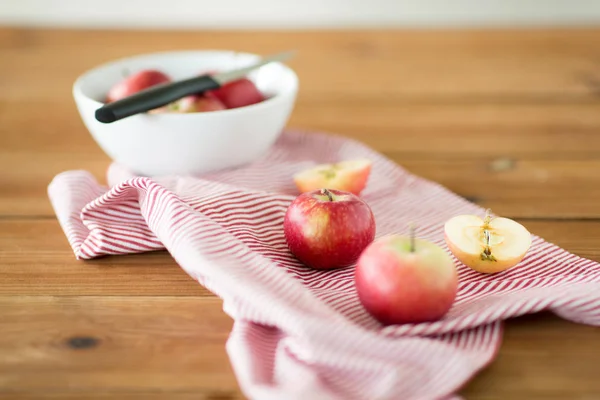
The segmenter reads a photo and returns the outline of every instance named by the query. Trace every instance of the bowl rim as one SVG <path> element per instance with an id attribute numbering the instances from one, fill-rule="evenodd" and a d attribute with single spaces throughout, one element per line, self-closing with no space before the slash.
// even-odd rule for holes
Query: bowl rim
<path id="1" fill-rule="evenodd" d="M 146 53 L 140 53 L 107 61 L 88 69 L 79 75 L 75 80 L 72 86 L 72 92 L 75 99 L 80 98 L 97 107 L 101 107 L 104 103 L 88 96 L 83 92 L 82 87 L 86 79 L 92 74 L 98 72 L 115 64 L 129 60 L 157 56 L 165 56 L 171 54 L 187 54 L 218 53 L 237 54 L 245 56 L 262 57 L 259 54 L 241 51 L 222 49 L 185 49 L 181 50 L 170 50 Z M 273 63 L 283 68 L 286 73 L 290 74 L 293 84 L 290 90 L 283 92 L 278 92 L 261 102 L 242 107 L 206 112 L 178 113 L 163 113 L 151 114 L 155 118 L 192 118 L 200 115 L 204 117 L 211 115 L 222 115 L 226 113 L 245 112 L 245 110 L 250 110 L 262 107 L 268 107 L 282 101 L 289 96 L 295 96 L 298 90 L 299 80 L 295 71 L 286 64 L 279 62 Z"/>

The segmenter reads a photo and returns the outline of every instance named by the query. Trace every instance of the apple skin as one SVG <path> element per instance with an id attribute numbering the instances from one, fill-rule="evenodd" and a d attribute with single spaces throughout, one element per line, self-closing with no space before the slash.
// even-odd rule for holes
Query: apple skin
<path id="1" fill-rule="evenodd" d="M 166 82 L 170 82 L 170 78 L 162 72 L 157 70 L 143 70 L 129 76 L 113 86 L 108 93 L 106 101 L 109 103 L 122 99 L 147 88 Z"/>
<path id="2" fill-rule="evenodd" d="M 367 247 L 358 260 L 355 272 L 355 283 L 360 301 L 372 316 L 385 325 L 434 321 L 439 320 L 449 311 L 456 297 L 458 288 L 458 275 L 451 257 L 440 247 L 426 240 L 414 239 L 415 243 L 414 251 L 411 252 L 411 238 L 404 236 L 391 235 L 379 239 Z"/>
<path id="3" fill-rule="evenodd" d="M 284 230 L 286 241 L 291 252 L 304 264 L 315 269 L 325 270 L 350 266 L 355 263 L 362 252 L 374 240 L 376 229 L 375 219 L 368 204 L 352 193 L 342 191 L 321 189 L 302 194 L 295 199 L 288 208 L 284 220 Z M 332 200 L 326 195 L 328 191 L 331 195 Z"/>
<path id="4" fill-rule="evenodd" d="M 258 103 L 264 101 L 265 98 L 252 81 L 246 78 L 241 79 L 230 82 L 222 86 L 221 88 L 207 92 L 208 95 L 217 97 L 227 108 L 235 108 L 242 107 Z"/>

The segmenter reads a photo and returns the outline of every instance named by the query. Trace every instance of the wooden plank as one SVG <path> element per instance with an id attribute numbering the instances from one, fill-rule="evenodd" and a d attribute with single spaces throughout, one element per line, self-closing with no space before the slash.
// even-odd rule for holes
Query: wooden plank
<path id="1" fill-rule="evenodd" d="M 90 398 L 165 398 L 167 393 L 177 399 L 187 399 L 193 392 L 199 399 L 223 399 L 242 398 L 223 347 L 232 322 L 221 312 L 219 300 L 207 298 L 52 297 L 0 296 L 0 307 L 3 317 L 0 321 L 0 397 L 18 399 Z M 502 399 L 573 398 L 577 393 L 595 398 L 600 392 L 600 386 L 595 368 L 600 358 L 598 329 L 569 323 L 547 315 L 519 318 L 508 323 L 502 347 L 496 361 L 462 390 L 466 398 Z"/>
<path id="2" fill-rule="evenodd" d="M 312 101 L 304 98 L 301 93 L 288 126 L 295 128 L 326 131 L 360 140 L 379 151 L 399 153 L 414 158 L 429 158 L 433 155 L 442 157 L 469 158 L 504 156 L 562 159 L 599 157 L 600 143 L 597 133 L 600 128 L 600 101 L 577 103 L 520 104 L 496 102 L 488 104 L 470 103 L 433 104 L 404 102 L 389 100 L 378 102 L 358 102 L 347 99 L 338 101 Z M 102 153 L 84 126 L 72 100 L 66 93 L 52 100 L 20 100 L 0 101 L 0 123 L 2 161 L 12 154 L 23 159 L 7 159 L 31 170 L 40 164 L 36 157 L 49 153 L 56 155 L 56 161 L 83 152 L 98 159 Z M 38 110 L 32 115 L 31 109 Z"/>
<path id="3" fill-rule="evenodd" d="M 167 252 L 159 252 L 113 257 L 106 257 L 88 261 L 76 260 L 74 255 L 57 221 L 48 219 L 39 221 L 35 220 L 0 220 L 0 264 L 2 268 L 0 283 L 0 295 L 20 295 L 35 294 L 69 296 L 74 295 L 104 295 L 109 296 L 130 295 L 177 296 L 213 296 L 208 291 L 184 272 Z"/>
<path id="4" fill-rule="evenodd" d="M 186 392 L 179 392 L 169 391 L 165 392 L 157 391 L 154 392 L 144 391 L 127 392 L 123 391 L 103 391 L 99 390 L 89 391 L 79 391 L 73 390 L 69 391 L 61 390 L 56 391 L 47 391 L 41 392 L 37 391 L 8 393 L 2 395 L 2 400 L 111 400 L 115 399 L 122 400 L 241 400 L 246 398 L 242 394 L 236 391 L 228 390 L 205 391 L 201 390 Z"/>
<path id="5" fill-rule="evenodd" d="M 588 56 L 599 31 L 570 31 L 503 33 L 488 32 L 476 36 L 463 32 L 451 32 L 443 35 L 421 32 L 286 33 L 307 55 L 294 65 L 303 77 L 302 91 L 290 125 L 337 132 L 362 141 L 404 163 L 408 158 L 429 159 L 440 156 L 444 166 L 448 158 L 455 159 L 510 157 L 516 159 L 596 159 L 600 151 L 600 140 L 596 134 L 600 126 L 600 103 L 592 97 L 565 97 L 566 88 L 555 94 L 556 82 L 542 92 L 553 96 L 532 96 L 528 85 L 536 81 L 527 69 L 512 70 L 510 76 L 527 80 L 518 84 L 519 92 L 507 98 L 504 61 L 537 54 L 533 62 L 544 62 L 542 70 L 571 77 L 584 70 L 583 55 Z M 113 32 L 80 32 L 74 36 L 68 31 L 23 30 L 5 28 L 0 31 L 0 54 L 16 62 L 0 65 L 0 136 L 2 141 L 0 168 L 11 172 L 0 176 L 0 215 L 53 215 L 44 189 L 55 174 L 66 169 L 86 168 L 102 179 L 109 160 L 97 147 L 81 123 L 68 92 L 64 90 L 79 71 L 80 65 L 113 52 L 149 51 L 151 45 L 160 50 L 174 42 L 201 44 L 207 38 L 205 33 L 165 33 L 135 32 L 124 35 Z M 492 179 L 494 185 L 501 184 L 490 199 L 489 185 L 470 184 L 466 177 L 479 167 L 458 164 L 451 167 L 452 177 L 432 167 L 409 166 L 412 171 L 439 182 L 500 212 L 523 217 L 554 217 L 561 214 L 577 217 L 595 217 L 599 213 L 589 196 L 560 197 L 553 190 L 538 189 L 548 170 L 518 170 L 533 180 L 517 185 Z M 416 63 L 406 68 L 418 75 L 426 71 L 425 63 L 447 71 L 434 77 L 417 75 L 407 81 L 433 83 L 438 79 L 453 78 L 452 82 L 436 82 L 436 88 L 448 88 L 456 81 L 464 91 L 434 92 L 388 83 L 398 76 L 397 63 L 403 69 L 408 63 Z M 484 81 L 495 88 L 473 87 L 469 76 L 481 76 L 482 71 L 464 76 L 452 76 L 452 63 L 463 59 L 470 66 L 479 65 L 474 58 L 484 58 L 486 63 L 501 63 L 494 68 L 486 66 L 497 75 Z M 332 53 L 360 70 L 377 70 L 378 74 L 366 74 L 372 79 L 383 80 L 362 85 L 338 86 L 344 77 L 329 60 Z M 278 43 L 264 33 L 244 34 L 240 46 L 247 42 L 273 50 Z M 239 39 L 239 34 L 211 32 L 210 39 L 226 44 Z M 40 56 L 46 61 L 45 69 L 54 79 L 36 73 Z M 120 38 L 116 46 L 106 46 L 96 37 Z M 478 174 L 475 182 L 489 181 L 488 173 Z M 67 62 L 57 54 L 78 54 Z M 547 168 L 554 173 L 561 170 L 561 164 Z M 379 50 L 365 54 L 361 46 Z M 482 99 L 488 91 L 498 97 Z M 323 80 L 335 73 L 336 79 Z M 403 63 L 395 60 L 402 53 Z M 84 57 L 82 52 L 92 52 Z"/>
<path id="6" fill-rule="evenodd" d="M 173 391 L 198 392 L 200 398 L 236 397 L 239 393 L 224 347 L 232 322 L 221 310 L 221 302 L 215 298 L 196 298 L 148 297 L 140 298 L 110 297 L 40 297 L 13 296 L 0 298 L 2 317 L 0 324 L 0 398 L 4 393 L 69 391 L 75 393 L 82 392 L 133 391 L 168 392 Z"/>
<path id="7" fill-rule="evenodd" d="M 324 103 L 321 109 L 302 101 L 294 113 L 297 124 L 340 133 L 364 142 L 387 155 L 414 173 L 435 181 L 500 213 L 516 217 L 564 217 L 587 218 L 600 216 L 600 205 L 595 201 L 598 178 L 596 172 L 600 158 L 600 102 L 576 105 L 561 104 L 539 105 L 407 105 L 399 107 L 374 105 L 362 107 L 351 102 L 339 104 Z M 54 215 L 46 194 L 46 186 L 56 174 L 69 169 L 87 169 L 103 182 L 106 169 L 110 161 L 89 136 L 71 103 L 40 101 L 35 108 L 46 110 L 38 120 L 29 116 L 25 102 L 9 102 L 0 114 L 0 136 L 4 142 L 0 152 L 0 168 L 8 172 L 0 175 L 0 215 Z M 503 171 L 494 167 L 496 161 L 507 158 L 516 161 Z M 352 114 L 351 122 L 344 117 Z M 26 131 L 28 140 L 22 140 Z"/>
<path id="8" fill-rule="evenodd" d="M 67 90 L 80 72 L 103 61 L 136 53 L 184 48 L 221 47 L 267 53 L 282 50 L 282 43 L 293 43 L 302 56 L 292 62 L 301 79 L 301 93 L 290 125 L 339 133 L 361 140 L 386 154 L 416 174 L 435 180 L 501 214 L 518 217 L 533 232 L 577 254 L 600 261 L 598 220 L 567 221 L 563 218 L 598 218 L 598 180 L 600 108 L 599 30 L 422 32 L 418 31 L 290 32 L 121 32 L 0 29 L 0 59 L 11 61 L 0 64 L 0 169 L 0 266 L 0 398 L 32 398 L 219 399 L 242 398 L 223 347 L 232 322 L 221 310 L 221 303 L 185 274 L 165 252 L 100 259 L 88 262 L 76 261 L 53 215 L 44 189 L 54 174 L 69 168 L 86 168 L 102 180 L 108 161 L 84 129 Z M 509 321 L 499 358 L 461 392 L 468 398 L 562 399 L 600 397 L 600 388 L 595 371 L 599 358 L 598 329 L 572 324 L 545 315 Z M 549 218 L 558 220 L 538 221 L 530 218 Z"/>
<path id="9" fill-rule="evenodd" d="M 600 383 L 596 366 L 600 361 L 600 328 L 580 325 L 561 320 L 557 317 L 542 313 L 511 320 L 506 323 L 503 342 L 496 360 L 469 383 L 461 393 L 466 399 L 475 399 L 490 400 L 495 399 L 552 400 L 575 399 L 600 399 Z"/>
<path id="10" fill-rule="evenodd" d="M 418 175 L 442 184 L 454 192 L 471 200 L 484 207 L 490 208 L 498 214 L 514 218 L 600 218 L 600 204 L 597 200 L 600 195 L 600 176 L 596 171 L 600 170 L 600 159 L 580 160 L 524 160 L 507 157 L 476 160 L 412 160 L 401 155 L 391 155 L 393 159 L 408 170 Z"/>
<path id="11" fill-rule="evenodd" d="M 312 102 L 300 99 L 292 115 L 290 125 L 336 133 L 359 140 L 379 151 L 397 153 L 410 158 L 429 159 L 433 156 L 449 158 L 470 158 L 503 156 L 556 159 L 590 157 L 598 158 L 600 153 L 600 140 L 597 133 L 600 128 L 600 101 L 577 103 L 504 103 L 500 101 L 491 103 L 463 102 L 457 101 L 451 104 L 404 102 L 389 100 L 372 103 L 365 101 Z"/>
<path id="12" fill-rule="evenodd" d="M 202 31 L 196 32 L 104 31 L 39 30 L 3 28 L 0 32 L 0 59 L 12 61 L 0 64 L 0 98 L 27 99 L 43 98 L 52 99 L 71 85 L 78 74 L 89 68 L 113 59 L 141 53 L 179 49 L 225 48 L 268 54 L 291 46 L 299 51 L 299 57 L 291 63 L 301 78 L 303 96 L 308 99 L 332 98 L 387 99 L 391 97 L 436 97 L 444 99 L 467 96 L 496 98 L 520 96 L 545 97 L 595 96 L 598 90 L 597 82 L 600 75 L 596 61 L 600 55 L 597 43 L 600 38 L 600 29 L 535 30 L 395 31 L 316 31 L 306 32 L 240 31 L 230 32 Z"/>
<path id="13" fill-rule="evenodd" d="M 88 261 L 77 261 L 74 256 L 57 222 L 53 220 L 0 220 L 0 264 L 3 268 L 0 283 L 0 295 L 37 295 L 70 296 L 76 295 L 135 296 L 211 296 L 213 295 L 182 271 L 168 253 L 162 252 L 123 256 L 114 256 Z M 532 232 L 580 256 L 600 261 L 600 250 L 597 245 L 600 241 L 600 221 L 540 221 L 522 220 L 521 222 Z"/>
<path id="14" fill-rule="evenodd" d="M 78 391 L 74 390 L 68 391 L 61 390 L 57 391 L 47 391 L 41 392 L 37 391 L 8 393 L 2 395 L 2 400 L 111 400 L 115 399 L 122 400 L 241 400 L 246 398 L 241 393 L 228 390 L 205 391 L 201 390 L 188 392 L 176 392 L 172 391 L 164 392 L 157 391 L 153 392 L 143 391 L 130 392 L 118 391 Z"/>
<path id="15" fill-rule="evenodd" d="M 454 192 L 496 212 L 510 217 L 523 218 L 600 218 L 600 204 L 596 200 L 600 194 L 600 176 L 596 173 L 600 168 L 600 159 L 532 159 L 506 156 L 467 158 L 454 158 L 436 157 L 417 159 L 403 153 L 387 153 L 386 155 L 410 172 L 443 185 Z M 41 169 L 34 165 L 15 170 L 0 177 L 0 184 L 5 190 L 0 193 L 0 216 L 38 216 L 53 217 L 54 213 L 46 193 L 47 186 L 55 174 L 65 170 L 84 168 L 94 173 L 101 182 L 105 180 L 104 175 L 108 162 L 103 154 L 81 153 L 66 157 L 51 153 L 37 153 L 37 161 L 50 167 Z M 0 161 L 0 167 L 8 168 L 20 159 L 21 155 L 8 155 Z"/>

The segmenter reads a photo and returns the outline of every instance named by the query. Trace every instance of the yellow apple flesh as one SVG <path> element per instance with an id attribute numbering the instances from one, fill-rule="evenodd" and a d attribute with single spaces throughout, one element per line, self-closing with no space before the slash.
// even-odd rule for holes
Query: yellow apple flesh
<path id="1" fill-rule="evenodd" d="M 511 219 L 498 217 L 494 218 L 487 216 L 483 219 L 475 215 L 459 215 L 447 221 L 444 228 L 447 246 L 457 259 L 467 266 L 478 272 L 487 273 L 495 273 L 503 271 L 516 265 L 523 259 L 531 245 L 531 234 L 524 226 Z"/>

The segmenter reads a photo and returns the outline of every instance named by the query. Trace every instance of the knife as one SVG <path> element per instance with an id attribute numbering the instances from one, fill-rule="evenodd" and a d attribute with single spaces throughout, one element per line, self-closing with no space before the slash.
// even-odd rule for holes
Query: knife
<path id="1" fill-rule="evenodd" d="M 280 62 L 291 58 L 296 52 L 288 51 L 266 57 L 254 64 L 241 68 L 212 75 L 204 75 L 183 80 L 156 85 L 114 102 L 106 104 L 95 111 L 95 118 L 101 123 L 111 123 L 130 116 L 152 110 L 163 106 L 190 95 L 199 94 L 206 91 L 217 89 L 229 82 L 242 78 L 252 71 L 272 62 Z"/>

